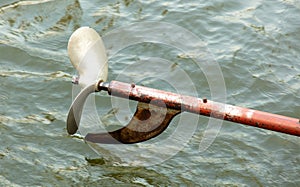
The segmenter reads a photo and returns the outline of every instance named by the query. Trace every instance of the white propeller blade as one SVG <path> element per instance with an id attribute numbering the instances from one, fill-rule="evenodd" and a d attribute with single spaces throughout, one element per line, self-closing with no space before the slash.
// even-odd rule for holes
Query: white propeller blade
<path id="1" fill-rule="evenodd" d="M 102 39 L 94 29 L 87 27 L 81 27 L 75 31 L 72 35 L 69 40 L 68 47 L 68 52 L 70 60 L 73 65 L 77 70 L 79 74 L 79 85 L 83 88 L 97 81 L 101 80 L 106 81 L 108 73 L 107 57 L 105 48 Z"/>

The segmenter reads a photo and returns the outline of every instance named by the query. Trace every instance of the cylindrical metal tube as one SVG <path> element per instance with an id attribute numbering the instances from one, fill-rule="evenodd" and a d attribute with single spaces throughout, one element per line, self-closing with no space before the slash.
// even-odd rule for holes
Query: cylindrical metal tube
<path id="1" fill-rule="evenodd" d="M 256 127 L 270 130 L 284 133 L 297 136 L 300 136 L 300 124 L 299 119 L 260 111 L 226 104 L 216 102 L 205 99 L 198 98 L 174 93 L 155 89 L 136 85 L 134 84 L 123 83 L 118 81 L 111 81 L 108 87 L 109 94 L 115 96 L 146 103 L 150 103 L 159 106 L 164 106 L 172 109 L 194 113 L 233 122 Z"/>

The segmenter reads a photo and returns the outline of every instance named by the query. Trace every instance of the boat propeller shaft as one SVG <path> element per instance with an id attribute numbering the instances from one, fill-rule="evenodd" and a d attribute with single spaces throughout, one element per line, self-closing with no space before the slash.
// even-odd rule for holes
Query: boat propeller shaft
<path id="1" fill-rule="evenodd" d="M 299 119 L 260 111 L 207 100 L 206 98 L 198 98 L 141 86 L 117 81 L 105 82 L 107 78 L 108 72 L 107 58 L 105 48 L 101 38 L 93 29 L 86 27 L 82 27 L 75 31 L 70 38 L 68 45 L 68 52 L 72 63 L 79 73 L 79 78 L 75 81 L 83 88 L 73 102 L 70 108 L 67 119 L 67 130 L 69 134 L 73 134 L 77 132 L 79 125 L 84 104 L 88 95 L 94 92 L 105 91 L 110 95 L 123 98 L 138 101 L 137 109 L 133 117 L 128 124 L 128 125 L 115 131 L 104 133 L 88 133 L 85 138 L 86 141 L 97 143 L 116 144 L 122 143 L 127 144 L 142 142 L 157 136 L 165 130 L 173 118 L 182 112 L 187 112 L 247 125 L 279 132 L 297 136 L 300 136 L 300 121 Z"/>
<path id="2" fill-rule="evenodd" d="M 106 133 L 90 133 L 86 135 L 85 140 L 95 143 L 107 143 L 112 144 L 121 143 L 126 144 L 142 142 L 150 139 L 160 134 L 166 129 L 173 117 L 182 112 L 188 112 L 242 124 L 270 130 L 292 135 L 300 136 L 300 124 L 299 119 L 260 111 L 212 101 L 205 98 L 202 99 L 185 95 L 178 94 L 133 84 L 124 83 L 118 81 L 104 82 L 100 82 L 93 86 L 94 91 L 107 91 L 109 95 L 128 99 L 138 101 L 137 109 L 133 117 L 127 126 L 115 131 Z M 67 121 L 68 127 L 68 132 L 71 134 L 75 133 L 78 127 L 80 119 L 78 120 Z M 71 107 L 69 115 L 73 113 L 74 107 Z M 165 108 L 167 112 L 160 112 Z M 72 106 L 77 102 L 76 98 Z M 75 116 L 71 118 L 75 120 Z M 150 118 L 151 116 L 151 120 L 146 120 Z"/>

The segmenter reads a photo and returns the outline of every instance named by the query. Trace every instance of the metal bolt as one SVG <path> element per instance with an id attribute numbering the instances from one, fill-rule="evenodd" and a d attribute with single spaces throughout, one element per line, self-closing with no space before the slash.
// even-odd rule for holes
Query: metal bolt
<path id="1" fill-rule="evenodd" d="M 79 84 L 79 76 L 73 76 L 72 79 L 72 83 L 75 84 Z"/>

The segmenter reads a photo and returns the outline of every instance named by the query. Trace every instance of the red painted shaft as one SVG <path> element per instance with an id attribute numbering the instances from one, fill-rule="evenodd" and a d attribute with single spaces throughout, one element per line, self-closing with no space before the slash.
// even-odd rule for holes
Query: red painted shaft
<path id="1" fill-rule="evenodd" d="M 111 81 L 108 88 L 108 91 L 111 95 L 141 102 L 154 104 L 159 106 L 163 106 L 174 109 L 212 117 L 242 124 L 275 131 L 297 136 L 300 136 L 300 123 L 299 119 L 255 110 L 211 101 L 206 99 L 202 99 L 194 97 L 178 94 L 141 86 L 119 82 L 117 81 Z"/>

